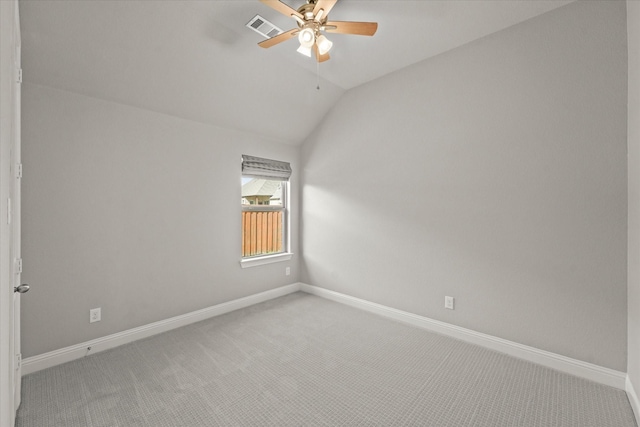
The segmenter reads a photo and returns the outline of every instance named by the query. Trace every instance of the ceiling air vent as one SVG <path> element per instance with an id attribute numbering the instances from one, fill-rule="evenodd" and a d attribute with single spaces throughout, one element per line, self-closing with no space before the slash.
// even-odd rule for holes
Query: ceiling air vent
<path id="1" fill-rule="evenodd" d="M 266 38 L 271 38 L 282 33 L 283 31 L 267 20 L 259 15 L 257 15 L 249 21 L 246 26 L 257 32 Z"/>

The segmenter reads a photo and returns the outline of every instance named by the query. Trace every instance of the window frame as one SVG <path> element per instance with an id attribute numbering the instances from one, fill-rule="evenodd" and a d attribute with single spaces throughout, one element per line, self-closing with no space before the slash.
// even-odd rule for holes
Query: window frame
<path id="1" fill-rule="evenodd" d="M 290 250 L 290 208 L 289 204 L 290 194 L 290 181 L 273 177 L 269 180 L 281 182 L 282 188 L 282 205 L 263 205 L 253 204 L 245 205 L 241 203 L 241 214 L 245 212 L 273 212 L 282 211 L 282 244 L 283 248 L 282 252 L 243 257 L 241 254 L 240 264 L 242 268 L 252 267 L 291 260 L 293 254 Z M 241 178 L 255 178 L 255 176 L 249 175 L 241 175 Z"/>

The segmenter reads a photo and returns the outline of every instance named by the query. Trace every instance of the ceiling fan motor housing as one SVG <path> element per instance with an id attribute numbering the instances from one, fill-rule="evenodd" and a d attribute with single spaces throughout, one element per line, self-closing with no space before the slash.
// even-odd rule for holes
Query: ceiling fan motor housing
<path id="1" fill-rule="evenodd" d="M 302 28 L 303 26 L 302 20 L 307 26 L 314 25 L 317 29 L 327 21 L 327 15 L 321 16 L 319 20 L 314 13 L 315 1 L 312 1 L 301 6 L 297 11 L 303 16 L 303 20 L 296 19 L 298 26 Z"/>

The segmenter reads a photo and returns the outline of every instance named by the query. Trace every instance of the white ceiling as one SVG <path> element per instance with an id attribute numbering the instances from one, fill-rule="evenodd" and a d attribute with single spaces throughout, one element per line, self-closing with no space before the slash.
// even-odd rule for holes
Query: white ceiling
<path id="1" fill-rule="evenodd" d="M 126 1 L 57 1 L 20 0 L 24 82 L 50 86 L 192 120 L 245 131 L 290 144 L 300 144 L 346 90 L 569 3 L 574 0 L 460 0 L 454 1 L 340 0 L 330 14 L 330 20 L 379 22 L 378 32 L 372 37 L 337 34 L 327 35 L 334 43 L 330 61 L 319 64 L 320 90 L 316 89 L 318 64 L 296 52 L 297 42 L 292 39 L 266 50 L 256 46 L 264 38 L 244 25 L 258 13 L 286 31 L 295 25 L 294 21 L 255 0 L 169 1 L 132 0 Z M 284 1 L 295 9 L 303 0 Z"/>

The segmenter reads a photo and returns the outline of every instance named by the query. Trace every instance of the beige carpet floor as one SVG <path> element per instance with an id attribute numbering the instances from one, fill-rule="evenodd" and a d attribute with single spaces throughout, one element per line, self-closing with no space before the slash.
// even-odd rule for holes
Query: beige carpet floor
<path id="1" fill-rule="evenodd" d="M 23 395 L 16 426 L 20 427 L 177 426 L 422 426 L 455 427 L 471 426 L 504 427 L 527 426 L 630 427 L 637 426 L 625 392 L 384 318 L 311 295 L 296 293 L 23 377 Z"/>

